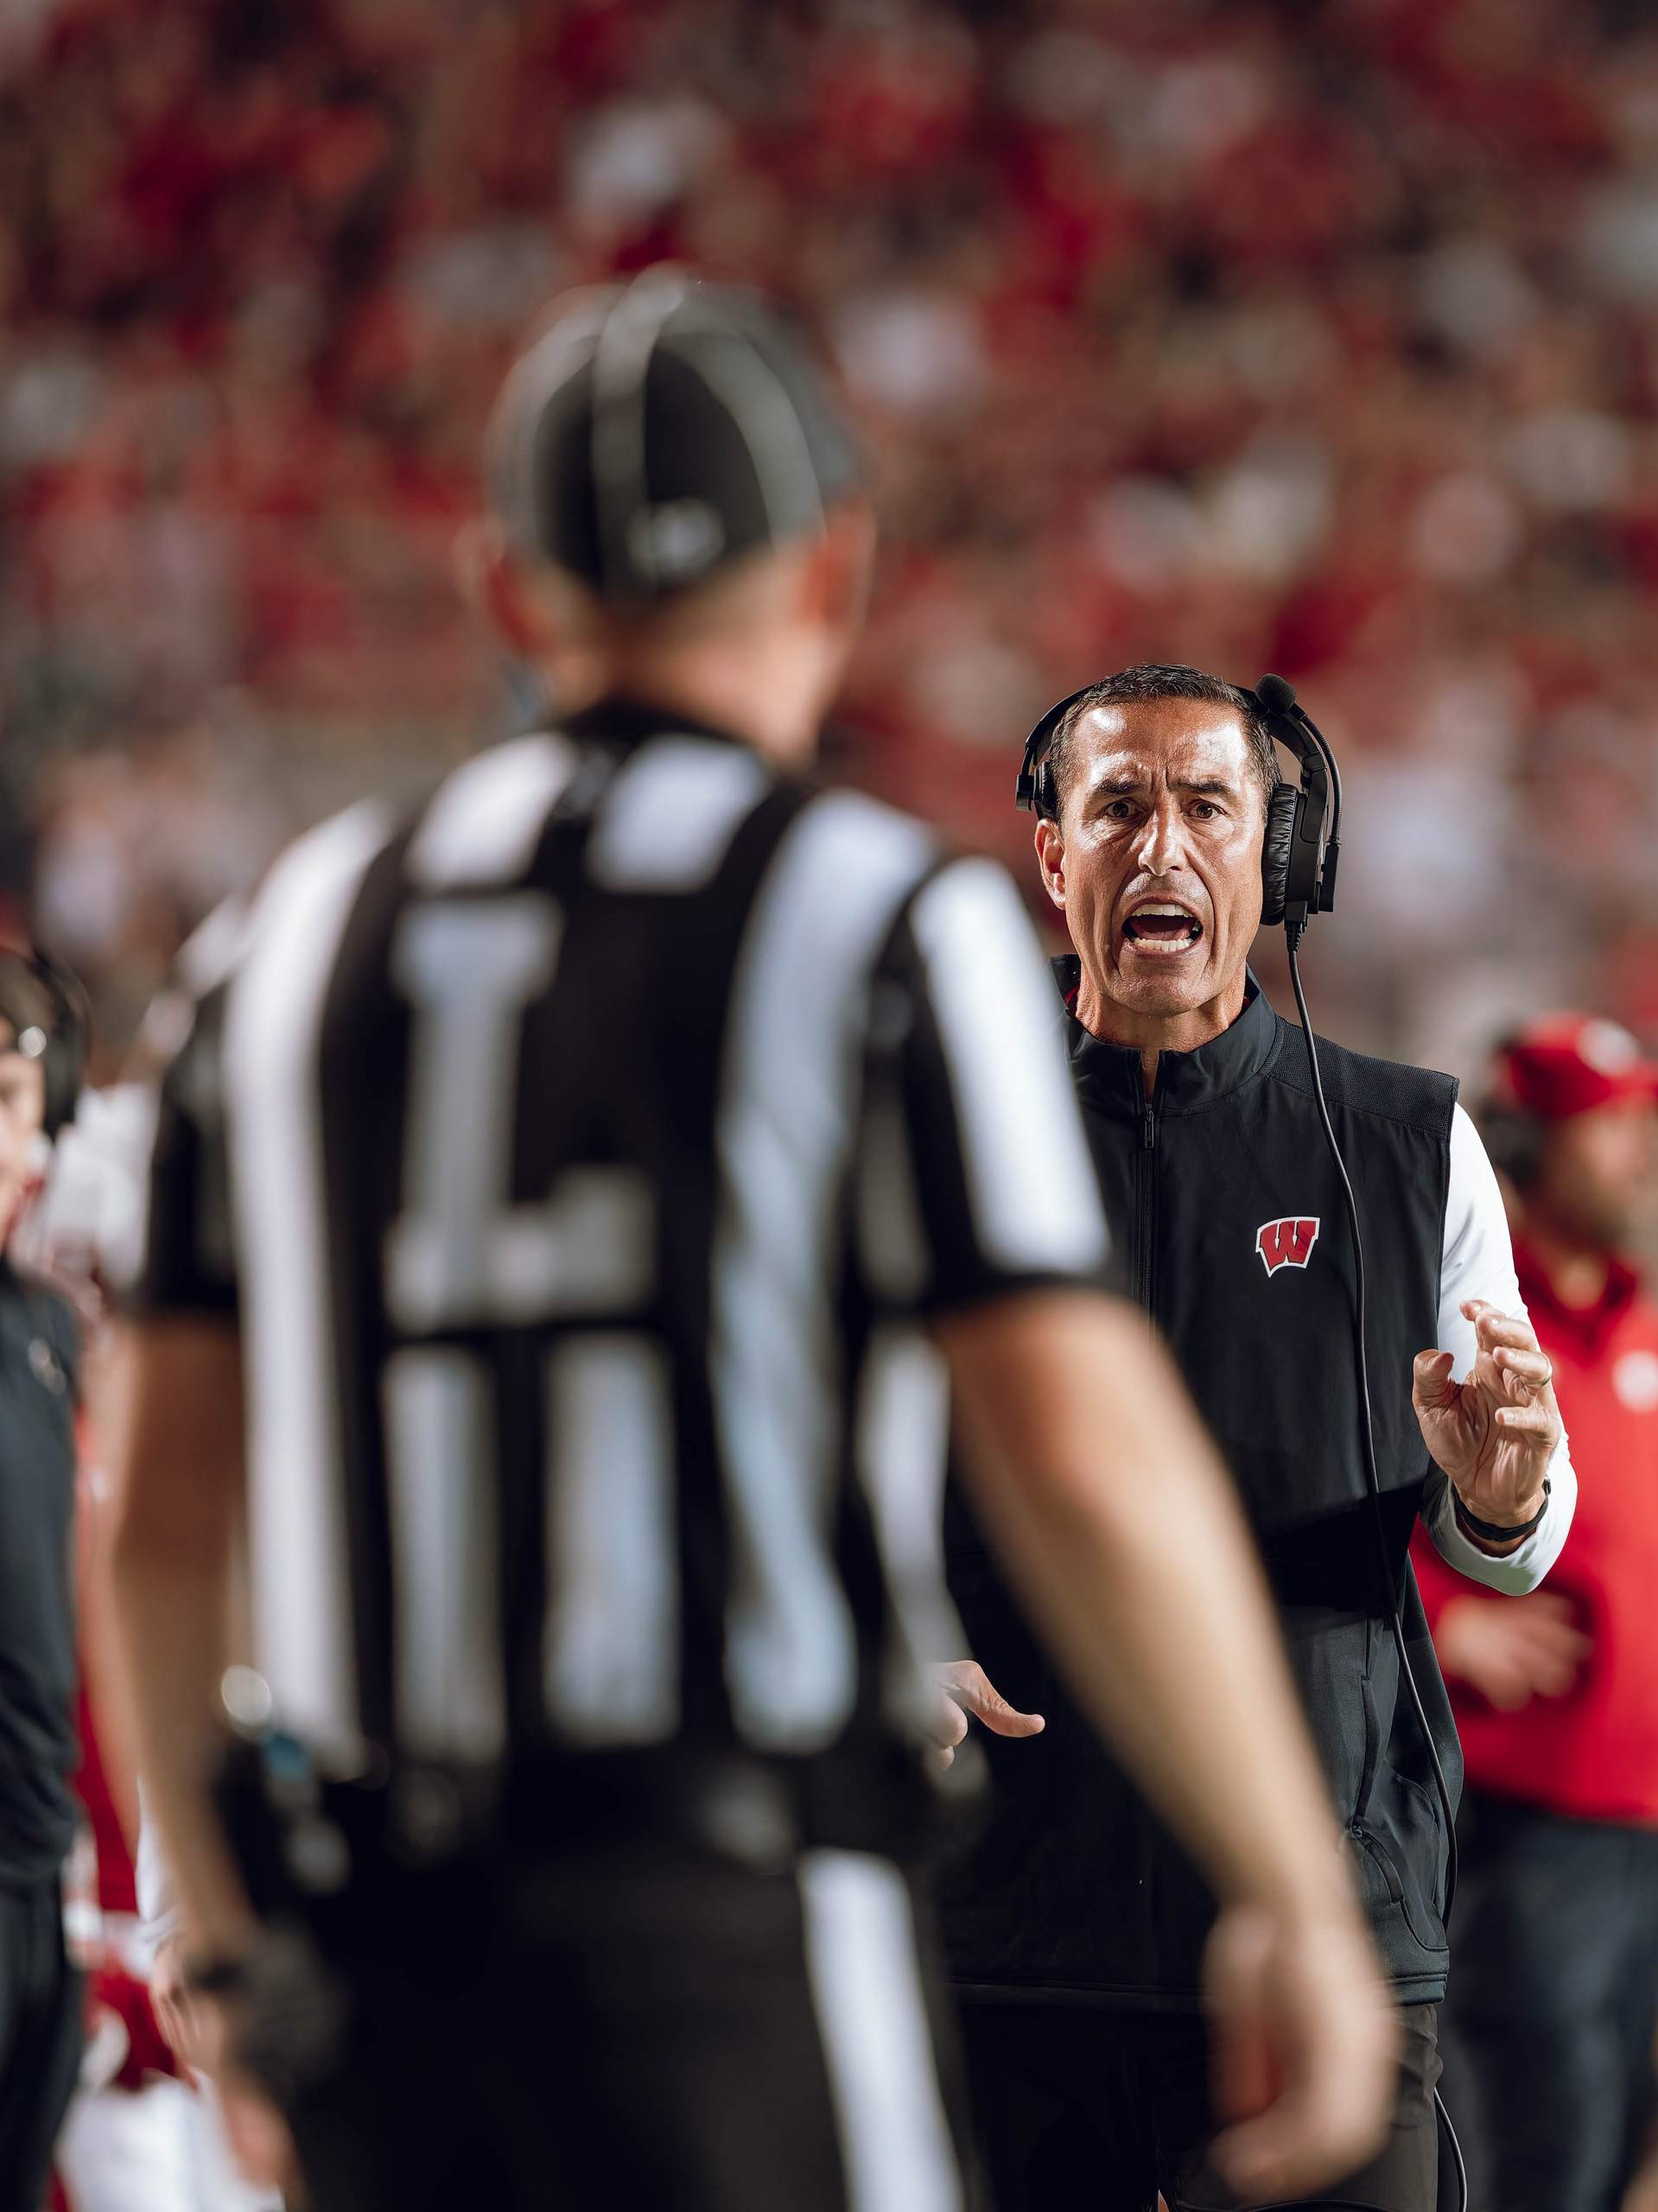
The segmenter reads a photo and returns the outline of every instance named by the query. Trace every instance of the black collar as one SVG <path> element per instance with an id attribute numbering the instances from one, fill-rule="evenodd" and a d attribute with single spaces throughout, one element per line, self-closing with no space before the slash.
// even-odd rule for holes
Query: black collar
<path id="1" fill-rule="evenodd" d="M 748 741 L 727 730 L 705 722 L 677 709 L 620 693 L 601 699 L 572 716 L 554 718 L 549 726 L 575 738 L 606 741 L 631 747 L 664 733 L 691 735 L 732 745 L 746 745 Z"/>
<path id="2" fill-rule="evenodd" d="M 1160 1055 L 1153 1101 L 1159 1116 L 1201 1113 L 1260 1074 L 1272 1059 L 1278 1047 L 1278 1019 L 1251 970 L 1247 973 L 1246 1003 L 1237 1020 L 1223 1033 L 1192 1051 Z M 1086 1106 L 1123 1118 L 1137 1118 L 1145 1109 L 1140 1051 L 1097 1039 L 1078 1022 L 1070 1010 L 1080 975 L 1080 962 L 1075 953 L 1055 959 L 1051 965 L 1065 1007 L 1065 1033 L 1068 1053 L 1081 1100 Z"/>

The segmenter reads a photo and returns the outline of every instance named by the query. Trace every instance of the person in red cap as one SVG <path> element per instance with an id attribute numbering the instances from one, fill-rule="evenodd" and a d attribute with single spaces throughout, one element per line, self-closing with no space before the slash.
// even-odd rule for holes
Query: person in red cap
<path id="1" fill-rule="evenodd" d="M 1464 1871 L 1449 2012 L 1483 2105 L 1491 2205 L 1507 2212 L 1624 2212 L 1654 2101 L 1654 2022 L 1658 2012 L 1658 1311 L 1623 1253 L 1652 1184 L 1658 1073 L 1627 1031 L 1606 1020 L 1563 1014 L 1538 1020 L 1500 1048 L 1483 1135 L 1508 1182 L 1518 1281 L 1553 1372 L 1581 1484 L 1576 1518 L 1545 1592 L 1493 1600 L 1445 1568 L 1428 1545 L 1415 1546 L 1415 1567 L 1464 1748 L 1468 1786 L 1460 1824 Z"/>

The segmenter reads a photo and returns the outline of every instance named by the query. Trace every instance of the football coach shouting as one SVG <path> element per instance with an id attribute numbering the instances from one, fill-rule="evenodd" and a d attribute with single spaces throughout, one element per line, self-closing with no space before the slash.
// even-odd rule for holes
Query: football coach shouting
<path id="1" fill-rule="evenodd" d="M 1264 680 L 1261 696 L 1189 668 L 1140 666 L 1090 686 L 1038 727 L 1022 776 L 1044 890 L 1064 918 L 1075 951 L 1058 964 L 1070 1061 L 1133 1296 L 1162 1329 L 1234 1472 L 1267 1565 L 1299 1685 L 1401 2018 L 1403 2056 L 1394 2127 L 1382 2155 L 1318 2203 L 1430 2212 L 1437 2201 L 1437 2010 L 1446 1984 L 1447 1805 L 1461 1784 L 1456 1735 L 1405 1553 L 1419 1515 L 1450 1564 L 1499 1592 L 1534 1588 L 1564 1543 L 1576 1492 L 1549 1375 L 1520 1298 L 1497 1183 L 1450 1077 L 1318 1044 L 1320 1100 L 1301 1032 L 1274 1011 L 1247 966 L 1258 927 L 1284 916 L 1287 872 L 1302 868 L 1294 935 L 1319 902 L 1314 874 L 1333 764 L 1285 686 Z M 965 2000 L 975 2094 L 1002 2212 L 1149 2212 L 1160 2189 L 1173 2212 L 1236 2204 L 1205 2155 L 1215 2130 L 1197 2001 L 1201 1952 L 1213 1909 L 1202 1885 L 1078 1720 L 988 1560 L 963 1525 L 952 1548 L 953 1589 L 978 1665 L 943 1670 L 959 1706 L 988 1722 L 997 1806 L 972 1859 L 945 1884 L 950 1965 Z M 1361 1284 L 1338 1169 L 1320 1119 L 1324 1100 L 1356 1194 L 1368 1275 L 1368 1413 L 1354 1328 Z M 1302 755 L 1305 798 L 1279 780 L 1278 743 Z"/>

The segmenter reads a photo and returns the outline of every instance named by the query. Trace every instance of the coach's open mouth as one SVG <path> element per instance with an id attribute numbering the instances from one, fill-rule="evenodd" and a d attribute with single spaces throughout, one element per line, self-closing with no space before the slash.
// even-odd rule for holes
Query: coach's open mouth
<path id="1" fill-rule="evenodd" d="M 1151 900 L 1134 908 L 1124 920 L 1124 942 L 1137 952 L 1159 957 L 1177 957 L 1188 951 L 1203 936 L 1203 925 L 1195 913 L 1179 902 Z"/>

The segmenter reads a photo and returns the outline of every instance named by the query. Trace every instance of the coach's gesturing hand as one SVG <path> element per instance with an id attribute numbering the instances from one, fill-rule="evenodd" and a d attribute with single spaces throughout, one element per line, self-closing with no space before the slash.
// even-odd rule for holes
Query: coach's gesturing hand
<path id="1" fill-rule="evenodd" d="M 932 1732 L 939 1766 L 946 1768 L 953 1762 L 955 1750 L 966 1735 L 969 1715 L 999 1735 L 1019 1738 L 1039 1734 L 1046 1724 L 1042 1715 L 1020 1712 L 1000 1694 L 976 1662 L 965 1661 L 938 1664 L 931 1670 L 935 1695 Z"/>
<path id="2" fill-rule="evenodd" d="M 1552 1369 L 1528 1322 L 1480 1300 L 1469 1300 L 1460 1310 L 1475 1328 L 1477 1354 L 1470 1374 L 1460 1384 L 1451 1379 L 1454 1355 L 1442 1351 L 1424 1351 L 1414 1361 L 1413 1399 L 1421 1432 L 1432 1458 L 1452 1483 L 1467 1511 L 1483 1522 L 1518 1528 L 1533 1520 L 1544 1504 L 1544 1479 L 1563 1429 L 1552 1385 Z"/>

